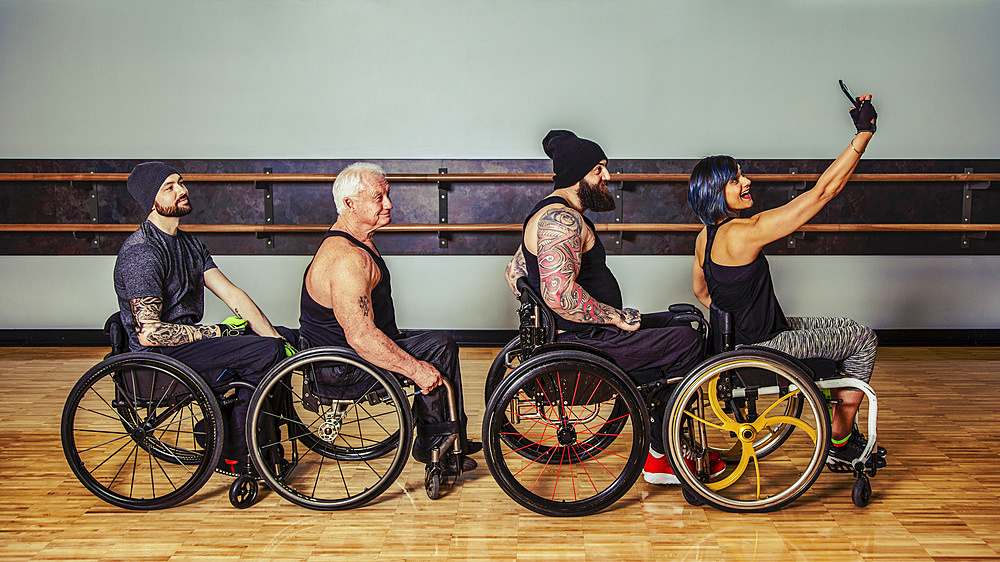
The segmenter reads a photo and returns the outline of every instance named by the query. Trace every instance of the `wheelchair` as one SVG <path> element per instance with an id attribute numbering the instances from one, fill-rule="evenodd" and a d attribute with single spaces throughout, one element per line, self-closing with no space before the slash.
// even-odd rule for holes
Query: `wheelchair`
<path id="1" fill-rule="evenodd" d="M 358 507 L 372 500 L 391 486 L 402 472 L 412 447 L 414 422 L 408 398 L 420 392 L 419 387 L 407 394 L 398 377 L 363 360 L 351 349 L 335 347 L 306 348 L 276 365 L 259 383 L 249 406 L 248 417 L 250 457 L 256 472 L 270 488 L 292 503 L 315 510 L 338 510 Z M 461 475 L 466 445 L 457 430 L 431 451 L 430 463 L 425 466 L 424 489 L 430 499 L 438 499 L 450 477 L 453 483 Z M 442 379 L 448 395 L 452 423 L 456 426 L 460 414 L 457 410 L 455 389 L 449 381 Z M 414 383 L 404 379 L 407 388 Z"/>
<path id="2" fill-rule="evenodd" d="M 136 510 L 152 510 L 172 507 L 189 498 L 205 484 L 219 465 L 225 440 L 224 409 L 236 401 L 226 393 L 238 386 L 253 388 L 247 383 L 235 381 L 219 388 L 211 388 L 198 374 L 176 359 L 157 353 L 129 352 L 127 337 L 119 315 L 115 313 L 105 323 L 105 333 L 111 338 L 112 348 L 103 361 L 88 370 L 70 391 L 61 417 L 61 440 L 64 453 L 72 472 L 84 486 L 102 500 L 121 508 Z M 253 480 L 249 475 L 230 473 L 237 477 L 230 489 L 230 501 L 237 508 L 249 507 L 256 495 L 256 487 L 247 484 Z"/>
<path id="3" fill-rule="evenodd" d="M 862 390 L 868 385 L 854 379 L 817 378 L 813 369 L 832 374 L 832 360 L 798 360 L 773 350 L 757 347 L 725 348 L 732 335 L 724 312 L 713 310 L 711 327 L 694 305 L 672 305 L 676 321 L 696 327 L 718 353 L 705 360 L 685 376 L 667 379 L 640 372 L 628 376 L 608 357 L 590 346 L 556 342 L 554 314 L 523 278 L 516 283 L 521 292 L 519 333 L 494 360 L 486 379 L 487 404 L 483 424 L 484 454 L 489 471 L 505 493 L 525 508 L 549 516 L 583 516 L 603 510 L 622 497 L 636 481 L 645 463 L 650 427 L 650 409 L 664 409 L 663 437 L 669 462 L 682 487 L 685 500 L 694 505 L 706 504 L 730 512 L 768 512 L 791 503 L 808 489 L 826 466 L 830 422 L 827 401 L 820 389 L 849 385 Z M 867 505 L 871 492 L 866 475 L 873 475 L 880 464 L 871 454 L 874 445 L 877 404 L 869 386 L 869 446 L 864 459 L 858 459 L 848 468 L 858 477 L 853 496 L 856 505 Z M 727 469 L 713 478 L 709 476 L 709 460 L 712 453 L 720 455 Z M 842 463 L 832 463 L 831 470 L 846 471 Z"/>
<path id="4" fill-rule="evenodd" d="M 102 500 L 124 509 L 151 510 L 173 507 L 194 495 L 216 471 L 236 478 L 228 491 L 232 506 L 245 509 L 256 501 L 259 479 L 293 503 L 314 509 L 347 509 L 365 504 L 389 487 L 401 473 L 412 444 L 412 416 L 407 398 L 396 378 L 359 358 L 351 349 L 313 347 L 277 363 L 256 387 L 238 380 L 213 389 L 197 373 L 176 359 L 158 353 L 129 352 L 124 329 L 117 313 L 110 317 L 104 327 L 112 342 L 112 351 L 75 384 L 64 406 L 61 423 L 62 446 L 71 470 L 84 486 Z M 250 456 L 247 470 L 239 474 L 219 468 L 227 429 L 223 409 L 236 402 L 230 391 L 239 386 L 255 391 L 248 410 Z M 460 476 L 464 455 L 456 432 L 435 449 L 425 471 L 425 486 L 431 499 L 437 499 L 448 476 Z M 451 399 L 452 419 L 457 419 L 453 388 L 445 381 Z"/>

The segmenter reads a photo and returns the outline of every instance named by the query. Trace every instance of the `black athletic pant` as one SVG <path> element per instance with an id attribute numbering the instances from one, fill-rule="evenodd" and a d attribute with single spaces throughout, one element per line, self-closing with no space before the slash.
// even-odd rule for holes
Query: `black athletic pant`
<path id="1" fill-rule="evenodd" d="M 451 382 L 456 394 L 457 412 L 460 418 L 457 426 L 450 422 L 450 415 L 446 390 L 443 385 L 437 388 L 427 395 L 419 393 L 414 397 L 412 410 L 416 421 L 417 436 L 413 448 L 428 451 L 443 440 L 443 436 L 458 431 L 462 439 L 466 438 L 466 420 L 459 362 L 458 346 L 448 332 L 432 331 L 399 334 L 392 339 L 399 347 L 417 359 L 430 363 L 446 378 Z"/>
<path id="2" fill-rule="evenodd" d="M 704 356 L 704 343 L 700 333 L 688 324 L 675 322 L 673 312 L 642 314 L 640 329 L 630 333 L 611 325 L 595 325 L 592 329 L 579 332 L 566 332 L 558 335 L 557 340 L 561 342 L 577 342 L 597 348 L 612 357 L 618 366 L 639 384 L 660 378 L 686 375 Z M 663 411 L 651 411 L 651 431 L 650 440 L 652 448 L 660 453 L 664 452 L 662 439 Z M 661 376 L 647 376 L 652 369 L 660 370 Z"/>
<path id="3" fill-rule="evenodd" d="M 284 343 L 281 339 L 248 334 L 247 335 L 204 339 L 179 346 L 152 348 L 148 351 L 157 351 L 181 361 L 197 373 L 213 388 L 220 388 L 234 379 L 242 380 L 256 386 L 271 367 L 286 357 Z M 243 462 L 247 461 L 248 449 L 246 435 L 246 422 L 248 407 L 253 391 L 237 386 L 236 393 L 237 402 L 226 417 L 226 430 L 225 456 Z M 285 328 L 276 328 L 284 335 Z"/>

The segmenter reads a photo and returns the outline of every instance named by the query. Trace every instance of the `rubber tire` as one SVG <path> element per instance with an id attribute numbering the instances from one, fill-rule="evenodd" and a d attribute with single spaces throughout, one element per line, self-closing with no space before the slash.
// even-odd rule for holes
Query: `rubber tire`
<path id="1" fill-rule="evenodd" d="M 425 490 L 429 499 L 433 500 L 437 500 L 440 496 L 441 483 L 442 473 L 440 467 L 427 466 L 425 469 L 425 483 L 424 481 Z"/>
<path id="2" fill-rule="evenodd" d="M 862 508 L 866 507 L 870 502 L 872 494 L 872 490 L 869 479 L 867 475 L 861 474 L 856 480 L 852 489 L 852 500 L 855 506 Z"/>
<path id="3" fill-rule="evenodd" d="M 229 490 L 229 499 L 232 505 L 238 509 L 245 509 L 250 507 L 255 502 L 258 492 L 258 484 L 255 479 L 247 475 L 241 475 L 234 481 Z"/>
<path id="4" fill-rule="evenodd" d="M 602 358 L 578 351 L 551 353 L 564 363 L 573 361 L 581 366 L 603 371 L 604 378 L 619 395 L 619 399 L 628 413 L 625 423 L 630 419 L 635 428 L 630 454 L 622 471 L 608 488 L 593 496 L 579 501 L 555 501 L 535 495 L 518 481 L 504 461 L 501 435 L 504 426 L 508 424 L 503 408 L 524 384 L 528 383 L 551 368 L 554 361 L 539 361 L 529 360 L 504 379 L 492 396 L 486 407 L 483 424 L 484 454 L 487 466 L 496 482 L 509 497 L 527 509 L 546 516 L 586 516 L 601 511 L 620 499 L 633 485 L 641 473 L 648 447 L 649 417 L 644 403 L 635 386 L 618 367 Z"/>
<path id="5" fill-rule="evenodd" d="M 399 477 L 408 459 L 413 439 L 413 418 L 409 403 L 401 386 L 394 376 L 366 362 L 351 350 L 337 347 L 313 347 L 288 357 L 273 367 L 260 382 L 250 402 L 248 427 L 256 428 L 260 422 L 260 418 L 270 392 L 286 375 L 310 362 L 325 361 L 345 361 L 366 371 L 369 375 L 378 380 L 396 406 L 399 418 L 399 427 L 403 434 L 398 437 L 395 457 L 386 472 L 377 482 L 360 493 L 346 498 L 324 500 L 305 495 L 286 486 L 281 475 L 275 474 L 260 449 L 257 430 L 253 431 L 249 437 L 251 462 L 261 478 L 270 488 L 289 501 L 300 506 L 321 511 L 350 509 L 362 506 L 380 495 Z"/>
<path id="6" fill-rule="evenodd" d="M 84 486 L 102 500 L 118 507 L 133 510 L 152 510 L 172 507 L 188 499 L 208 481 L 221 457 L 224 432 L 221 409 L 213 392 L 200 376 L 182 363 L 166 355 L 140 352 L 116 355 L 94 366 L 83 375 L 71 390 L 63 409 L 61 420 L 61 438 L 64 454 L 73 473 Z M 201 456 L 201 462 L 193 468 L 187 480 L 169 493 L 155 498 L 136 498 L 109 490 L 88 471 L 76 448 L 74 425 L 79 404 L 93 385 L 121 370 L 130 368 L 153 369 L 178 381 L 190 391 L 212 426 L 206 429 L 207 436 L 205 452 Z"/>
<path id="7" fill-rule="evenodd" d="M 786 506 L 807 491 L 823 471 L 825 464 L 827 443 L 829 439 L 830 421 L 825 398 L 812 380 L 810 371 L 796 361 L 776 352 L 760 348 L 738 350 L 713 356 L 696 367 L 680 382 L 667 403 L 663 432 L 663 439 L 667 449 L 668 459 L 682 485 L 700 497 L 705 503 L 723 511 L 738 513 L 757 513 L 770 512 Z M 679 446 L 676 451 L 673 444 L 680 434 L 684 406 L 690 402 L 695 388 L 729 370 L 722 367 L 742 361 L 764 363 L 769 367 L 781 372 L 801 389 L 804 400 L 803 408 L 809 405 L 818 424 L 817 437 L 810 463 L 803 476 L 783 493 L 762 500 L 752 501 L 740 501 L 722 497 L 709 489 L 692 474 L 680 457 Z"/>

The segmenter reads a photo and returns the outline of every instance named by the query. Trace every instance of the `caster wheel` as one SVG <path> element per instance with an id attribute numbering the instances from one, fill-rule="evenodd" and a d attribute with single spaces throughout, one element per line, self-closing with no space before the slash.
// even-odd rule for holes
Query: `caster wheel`
<path id="1" fill-rule="evenodd" d="M 229 498 L 232 505 L 238 509 L 245 509 L 251 506 L 257 497 L 258 487 L 256 480 L 251 477 L 246 475 L 242 475 L 237 478 L 230 487 Z"/>
<path id="2" fill-rule="evenodd" d="M 702 498 L 691 491 L 687 487 L 682 487 L 682 494 L 684 498 L 690 505 L 695 506 L 700 506 L 704 504 Z"/>
<path id="3" fill-rule="evenodd" d="M 425 469 L 425 489 L 430 500 L 437 500 L 440 496 L 441 477 L 442 475 L 440 467 L 432 467 L 430 466 Z"/>
<path id="4" fill-rule="evenodd" d="M 872 492 L 870 482 L 867 476 L 863 475 L 857 479 L 852 490 L 852 500 L 855 506 L 860 507 L 864 507 L 868 505 L 870 501 Z"/>

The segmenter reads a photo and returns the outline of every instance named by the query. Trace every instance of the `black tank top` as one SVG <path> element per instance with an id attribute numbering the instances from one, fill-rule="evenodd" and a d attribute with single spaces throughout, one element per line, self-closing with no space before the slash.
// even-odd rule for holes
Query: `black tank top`
<path id="1" fill-rule="evenodd" d="M 308 293 L 304 279 L 312 265 L 311 261 L 304 274 L 300 302 L 300 332 L 312 346 L 348 346 L 343 329 L 337 320 L 332 309 L 319 305 Z M 380 282 L 371 291 L 371 307 L 376 327 L 390 338 L 397 336 L 399 331 L 396 325 L 391 292 L 390 274 L 383 258 L 367 246 L 345 232 L 330 230 L 324 236 L 323 241 L 330 237 L 342 237 L 354 245 L 367 251 L 376 264 L 381 274 Z"/>
<path id="2" fill-rule="evenodd" d="M 735 330 L 735 344 L 751 344 L 769 340 L 782 331 L 788 330 L 789 326 L 774 293 L 768 263 L 762 250 L 751 263 L 740 266 L 727 266 L 716 264 L 711 260 L 711 251 L 719 227 L 732 219 L 727 219 L 720 224 L 707 226 L 707 240 L 703 268 L 706 281 L 713 304 L 731 314 Z"/>
<path id="3" fill-rule="evenodd" d="M 582 254 L 580 270 L 576 282 L 594 298 L 600 302 L 619 309 L 623 306 L 622 294 L 616 279 L 606 264 L 606 251 L 594 228 L 593 222 L 584 216 L 585 224 L 594 232 L 595 244 L 591 249 Z M 523 240 L 523 230 L 534 215 L 544 207 L 558 202 L 570 208 L 569 202 L 559 196 L 551 196 L 537 203 L 525 220 L 522 229 L 522 240 L 521 249 L 525 260 L 529 283 L 540 293 L 540 276 L 537 257 L 528 251 Z M 579 332 L 592 330 L 595 324 L 578 323 L 567 320 L 556 314 L 557 329 Z"/>

